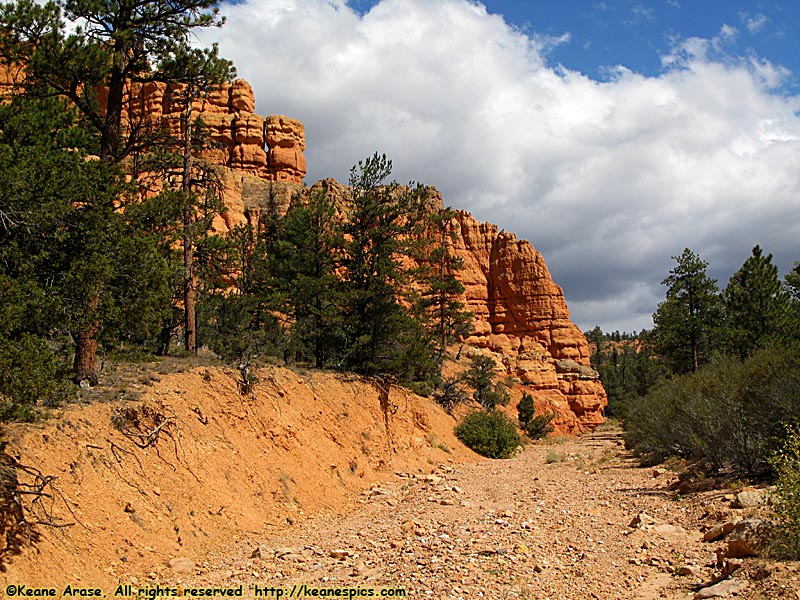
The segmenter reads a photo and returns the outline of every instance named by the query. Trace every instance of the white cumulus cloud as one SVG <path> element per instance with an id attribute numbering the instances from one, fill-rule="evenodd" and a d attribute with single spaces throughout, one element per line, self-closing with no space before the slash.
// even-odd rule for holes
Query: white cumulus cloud
<path id="1" fill-rule="evenodd" d="M 202 41 L 220 41 L 221 51 L 255 87 L 258 112 L 288 114 L 306 123 L 309 182 L 331 175 L 346 181 L 350 166 L 377 150 L 392 157 L 398 181 L 416 180 L 440 188 L 448 205 L 465 209 L 531 241 L 543 253 L 557 283 L 563 286 L 574 318 L 582 328 L 637 329 L 650 326 L 650 317 L 663 293 L 660 283 L 673 263 L 669 258 L 688 246 L 708 261 L 723 287 L 757 242 L 774 254 L 784 272 L 800 256 L 800 98 L 779 93 L 789 71 L 760 57 L 727 55 L 739 31 L 725 24 L 712 39 L 677 40 L 660 76 L 648 78 L 621 65 L 609 67 L 614 77 L 602 82 L 547 62 L 547 51 L 555 44 L 571 43 L 569 35 L 545 38 L 520 31 L 476 2 L 465 0 L 383 0 L 363 16 L 340 0 L 249 0 L 225 7 L 228 23 Z"/>

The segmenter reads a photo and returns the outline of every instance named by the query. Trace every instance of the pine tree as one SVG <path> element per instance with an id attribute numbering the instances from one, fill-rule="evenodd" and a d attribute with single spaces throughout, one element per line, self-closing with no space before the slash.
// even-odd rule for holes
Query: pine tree
<path id="1" fill-rule="evenodd" d="M 424 189 L 419 186 L 400 187 L 396 182 L 385 183 L 392 170 L 392 163 L 385 156 L 376 154 L 351 169 L 350 186 L 352 190 L 351 207 L 343 231 L 344 237 L 342 265 L 345 294 L 343 316 L 346 339 L 344 365 L 359 372 L 392 374 L 409 381 L 425 377 L 435 367 L 430 337 L 420 322 L 412 316 L 402 301 L 409 282 L 409 270 L 405 264 L 412 255 L 420 233 L 418 226 L 422 224 Z"/>
<path id="2" fill-rule="evenodd" d="M 189 80 L 195 61 L 176 59 L 199 55 L 190 46 L 190 35 L 197 28 L 221 25 L 222 21 L 218 16 L 218 0 L 179 0 L 168 2 L 156 0 L 118 0 L 114 2 L 99 2 L 95 0 L 61 0 L 40 5 L 30 0 L 20 0 L 0 6 L 0 55 L 7 64 L 22 66 L 23 84 L 26 94 L 39 97 L 58 96 L 68 99 L 81 114 L 87 127 L 95 133 L 93 149 L 104 163 L 117 164 L 134 152 L 153 144 L 152 124 L 132 109 L 133 95 L 127 92 L 131 83 L 172 82 Z M 76 336 L 75 381 L 97 382 L 95 359 L 99 332 L 102 328 L 100 309 L 108 280 L 87 281 L 87 289 L 94 290 L 85 296 L 82 325 Z M 112 211 L 117 208 L 117 198 L 106 193 L 108 205 Z M 63 17 L 79 24 L 72 32 L 67 32 Z M 96 267 L 95 276 L 112 276 L 109 270 Z"/>
<path id="3" fill-rule="evenodd" d="M 731 278 L 723 294 L 725 310 L 724 335 L 726 348 L 732 353 L 745 358 L 766 345 L 771 340 L 781 341 L 786 324 L 786 319 L 789 309 L 789 297 L 782 288 L 777 267 L 772 262 L 772 254 L 764 256 L 761 247 L 757 245 L 752 249 L 752 254 Z"/>
<path id="4" fill-rule="evenodd" d="M 159 246 L 159 237 L 147 222 L 147 211 L 116 211 L 112 204 L 132 192 L 121 171 L 113 165 L 88 158 L 81 149 L 86 131 L 77 126 L 74 112 L 59 99 L 31 99 L 19 97 L 0 109 L 0 210 L 4 223 L 0 230 L 0 272 L 11 280 L 15 288 L 27 290 L 22 319 L 6 331 L 6 339 L 22 339 L 26 336 L 37 336 L 57 346 L 63 344 L 67 335 L 75 340 L 90 327 L 95 340 L 146 339 L 152 334 L 168 299 L 166 268 Z M 94 298 L 93 315 L 87 316 L 83 309 L 90 298 Z M 37 368 L 32 365 L 20 365 L 21 370 Z"/>
<path id="5" fill-rule="evenodd" d="M 668 286 L 665 302 L 661 302 L 653 318 L 655 326 L 653 332 L 654 341 L 658 351 L 673 371 L 679 373 L 697 371 L 709 358 L 714 347 L 716 331 L 720 320 L 721 305 L 716 281 L 708 277 L 706 271 L 708 264 L 687 248 L 679 257 L 671 257 L 678 262 L 668 277 L 661 283 Z"/>
<path id="6" fill-rule="evenodd" d="M 281 311 L 290 318 L 293 344 L 301 353 L 313 356 L 316 368 L 324 368 L 338 354 L 343 342 L 341 311 L 342 282 L 336 273 L 339 259 L 338 252 L 341 243 L 335 205 L 323 190 L 311 194 L 306 202 L 297 197 L 290 207 L 283 221 L 280 239 L 274 244 L 269 259 L 269 270 L 276 286 Z"/>
<path id="7" fill-rule="evenodd" d="M 194 256 L 199 238 L 209 233 L 208 207 L 216 200 L 216 213 L 221 211 L 221 186 L 216 168 L 202 160 L 196 160 L 194 156 L 209 147 L 207 131 L 202 119 L 194 117 L 195 103 L 223 82 L 231 80 L 236 74 L 231 62 L 218 57 L 217 45 L 209 49 L 177 48 L 175 55 L 165 58 L 160 66 L 163 78 L 171 83 L 169 90 L 170 100 L 174 108 L 180 108 L 180 125 L 177 133 L 171 133 L 168 124 L 156 133 L 153 141 L 159 145 L 148 149 L 136 170 L 145 172 L 147 178 L 170 186 L 170 199 L 181 207 L 181 238 L 183 266 L 180 284 L 181 290 L 180 298 L 183 309 L 184 347 L 187 352 L 196 352 L 196 279 Z M 170 321 L 162 330 L 160 351 L 166 353 L 171 335 L 172 325 Z M 200 216 L 200 202 L 206 210 Z"/>
<path id="8" fill-rule="evenodd" d="M 432 213 L 428 218 L 433 239 L 431 244 L 426 244 L 424 248 L 426 255 L 422 260 L 422 272 L 419 277 L 422 281 L 422 309 L 428 312 L 431 320 L 431 329 L 435 336 L 437 361 L 441 361 L 448 345 L 458 339 L 467 336 L 472 329 L 472 313 L 466 310 L 459 298 L 463 295 L 465 288 L 455 275 L 463 266 L 463 260 L 453 254 L 451 248 L 455 236 L 454 225 L 455 211 L 449 207 Z"/>

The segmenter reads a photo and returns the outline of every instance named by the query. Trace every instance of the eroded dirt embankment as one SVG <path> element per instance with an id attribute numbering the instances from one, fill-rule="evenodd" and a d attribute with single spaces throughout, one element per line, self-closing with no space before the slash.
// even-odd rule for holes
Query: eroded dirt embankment
<path id="1" fill-rule="evenodd" d="M 234 369 L 201 368 L 161 377 L 134 401 L 118 401 L 69 406 L 46 422 L 10 428 L 8 453 L 45 474 L 55 476 L 56 498 L 47 513 L 56 520 L 75 524 L 65 528 L 37 527 L 42 539 L 17 556 L 4 558 L 1 581 L 60 587 L 72 582 L 108 586 L 135 581 L 163 572 L 170 559 L 184 556 L 200 563 L 209 552 L 236 546 L 239 539 L 267 535 L 314 515 L 345 513 L 368 487 L 399 469 L 423 474 L 448 461 L 481 460 L 453 437 L 454 420 L 431 402 L 394 387 L 382 407 L 378 386 L 356 378 L 322 373 L 298 374 L 283 368 L 264 369 L 252 394 L 241 394 Z"/>
<path id="2" fill-rule="evenodd" d="M 137 399 L 72 406 L 47 423 L 13 428 L 9 450 L 23 462 L 55 477 L 59 495 L 50 514 L 77 524 L 61 529 L 38 527 L 42 539 L 6 563 L 0 582 L 60 587 L 72 585 L 100 586 L 111 595 L 118 583 L 151 590 L 156 586 L 242 586 L 246 597 L 254 597 L 254 586 L 287 588 L 302 584 L 318 588 L 401 587 L 414 599 L 511 598 L 614 600 L 691 599 L 721 575 L 715 552 L 725 548 L 725 540 L 703 541 L 703 532 L 723 521 L 737 521 L 753 515 L 750 509 L 733 509 L 729 488 L 680 497 L 670 490 L 675 475 L 665 469 L 642 469 L 624 448 L 618 431 L 601 431 L 578 438 L 530 444 L 510 460 L 483 460 L 465 449 L 452 435 L 454 421 L 430 401 L 393 387 L 386 397 L 375 383 L 331 374 L 299 374 L 280 368 L 265 369 L 253 395 L 241 395 L 234 370 L 198 368 L 191 372 L 164 376 Z M 798 564 L 745 559 L 725 584 L 748 600 L 800 598 Z"/>

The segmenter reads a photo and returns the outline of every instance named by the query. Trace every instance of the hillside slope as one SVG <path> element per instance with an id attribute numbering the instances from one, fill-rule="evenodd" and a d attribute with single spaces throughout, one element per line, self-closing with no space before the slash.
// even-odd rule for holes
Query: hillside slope
<path id="1" fill-rule="evenodd" d="M 147 388 L 139 399 L 69 406 L 55 418 L 39 424 L 15 426 L 8 431 L 8 452 L 22 463 L 55 477 L 56 497 L 50 515 L 75 525 L 62 528 L 37 526 L 42 538 L 3 563 L 2 581 L 57 587 L 71 582 L 107 586 L 135 581 L 149 573 L 162 571 L 172 558 L 185 557 L 198 562 L 211 551 L 283 528 L 312 516 L 347 512 L 370 486 L 399 472 L 427 473 L 446 461 L 481 460 L 453 438 L 454 420 L 432 402 L 395 387 L 384 398 L 375 384 L 353 377 L 315 372 L 301 375 L 280 367 L 263 369 L 253 394 L 241 394 L 236 370 L 199 367 L 190 372 L 167 375 Z"/>

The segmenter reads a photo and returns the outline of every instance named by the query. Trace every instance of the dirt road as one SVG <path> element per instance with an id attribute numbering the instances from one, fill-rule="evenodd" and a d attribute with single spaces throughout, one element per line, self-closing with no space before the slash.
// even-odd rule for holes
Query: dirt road
<path id="1" fill-rule="evenodd" d="M 416 598 L 462 598 L 611 599 L 692 598 L 717 575 L 714 543 L 702 542 L 702 530 L 731 515 L 723 491 L 681 500 L 668 490 L 671 473 L 640 468 L 623 448 L 618 431 L 605 431 L 558 444 L 529 446 L 514 459 L 464 465 L 440 464 L 433 475 L 397 472 L 392 481 L 366 492 L 359 509 L 343 517 L 313 520 L 293 525 L 270 539 L 242 539 L 236 547 L 197 566 L 194 575 L 174 575 L 172 583 L 228 586 L 242 584 L 252 595 L 255 586 L 363 587 L 400 587 Z M 755 560 L 738 570 L 731 593 L 746 598 L 797 598 L 797 571 L 793 566 Z M 643 512 L 645 516 L 637 526 L 631 522 Z"/>

